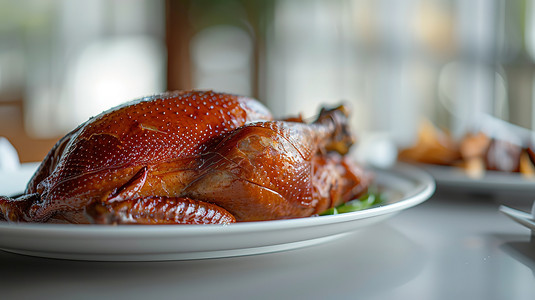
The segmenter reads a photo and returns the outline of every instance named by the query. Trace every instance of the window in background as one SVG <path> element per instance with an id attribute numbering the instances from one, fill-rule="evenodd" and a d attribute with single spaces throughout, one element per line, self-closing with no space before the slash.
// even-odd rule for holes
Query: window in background
<path id="1" fill-rule="evenodd" d="M 302 112 L 305 117 L 311 117 L 317 114 L 319 106 L 323 104 L 337 104 L 344 100 L 351 102 L 361 100 L 362 94 L 365 90 L 365 83 L 362 70 L 362 62 L 355 51 L 357 42 L 351 17 L 352 8 L 348 1 L 328 1 L 316 0 L 310 1 L 290 0 L 276 2 L 272 23 L 267 36 L 267 61 L 266 94 L 267 100 L 275 115 L 280 116 L 290 113 L 295 114 Z M 358 107 L 356 112 L 362 111 L 362 107 Z"/>
<path id="2" fill-rule="evenodd" d="M 532 52 L 534 1 L 470 0 L 407 0 L 403 1 L 373 0 L 347 0 L 321 1 L 288 0 L 275 2 L 274 15 L 267 36 L 267 59 L 266 99 L 278 115 L 299 111 L 312 115 L 321 103 L 335 103 L 343 99 L 353 103 L 356 128 L 360 131 L 386 131 L 402 146 L 412 145 L 422 119 L 429 119 L 438 126 L 450 129 L 458 136 L 469 130 L 477 130 L 483 120 L 503 120 L 528 128 L 535 128 L 533 97 L 533 59 L 527 54 Z"/>
<path id="3" fill-rule="evenodd" d="M 428 57 L 417 46 L 413 30 L 414 11 L 418 6 L 419 1 L 385 1 L 363 0 L 311 1 L 290 0 L 276 2 L 273 24 L 269 31 L 267 61 L 268 68 L 267 85 L 268 102 L 279 116 L 291 112 L 304 112 L 306 116 L 314 116 L 321 104 L 334 105 L 344 100 L 353 106 L 353 122 L 358 131 L 372 130 L 387 131 L 400 140 L 410 139 L 418 127 L 418 116 L 429 113 L 432 108 L 432 91 L 429 87 L 436 71 L 428 62 Z M 432 36 L 436 31 L 426 32 Z"/>
<path id="4" fill-rule="evenodd" d="M 513 82 L 511 84 L 516 84 L 519 89 L 529 95 L 531 95 L 531 114 L 528 116 L 531 121 L 530 128 L 535 131 L 535 76 L 533 76 L 533 68 L 535 60 L 535 1 L 531 0 L 527 0 L 525 8 L 525 46 L 528 58 L 525 65 L 529 66 L 526 71 L 525 68 L 519 72 L 517 71 L 514 75 L 518 74 L 514 80 L 518 80 L 520 84 Z M 526 85 L 527 78 L 531 78 L 531 90 L 527 91 L 525 89 Z M 517 111 L 526 113 L 530 110 L 525 109 L 520 109 Z M 513 70 L 521 69 L 517 67 Z M 527 115 L 523 119 L 528 119 Z"/>

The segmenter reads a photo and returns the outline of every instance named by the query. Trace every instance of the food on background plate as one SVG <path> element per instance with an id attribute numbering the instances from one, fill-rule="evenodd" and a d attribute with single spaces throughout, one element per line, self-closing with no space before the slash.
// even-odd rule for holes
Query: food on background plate
<path id="1" fill-rule="evenodd" d="M 459 160 L 460 158 L 460 153 L 457 144 L 449 132 L 440 130 L 434 126 L 430 121 L 424 121 L 418 132 L 418 137 L 415 145 L 405 149 L 401 149 L 398 154 L 398 159 L 402 161 L 413 162 L 442 165 L 450 165 Z"/>
<path id="2" fill-rule="evenodd" d="M 425 121 L 419 129 L 417 141 L 413 146 L 399 150 L 398 160 L 413 163 L 420 163 L 459 167 L 466 171 L 467 175 L 473 178 L 479 178 L 483 177 L 486 171 L 497 171 L 513 173 L 520 173 L 526 177 L 531 177 L 535 176 L 535 156 L 531 147 L 517 144 L 501 139 L 493 138 L 482 132 L 468 132 L 461 139 L 457 140 L 446 130 L 441 130 L 436 127 L 430 121 Z"/>
<path id="3" fill-rule="evenodd" d="M 142 98 L 108 110 L 84 123 L 61 139 L 48 154 L 28 184 L 24 195 L 16 198 L 0 197 L 0 218 L 12 222 L 89 223 L 110 224 L 226 224 L 236 222 L 296 218 L 312 216 L 364 195 L 371 181 L 370 174 L 350 160 L 346 154 L 355 141 L 348 127 L 348 110 L 343 106 L 332 109 L 322 109 L 314 123 L 305 123 L 299 118 L 275 121 L 268 110 L 259 102 L 251 98 L 209 91 L 178 91 Z"/>

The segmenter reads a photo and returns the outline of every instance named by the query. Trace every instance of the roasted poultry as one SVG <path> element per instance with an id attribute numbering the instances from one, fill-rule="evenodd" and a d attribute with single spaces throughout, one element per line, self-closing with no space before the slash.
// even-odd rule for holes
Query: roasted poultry
<path id="1" fill-rule="evenodd" d="M 307 217 L 357 197 L 365 191 L 370 181 L 368 174 L 345 156 L 354 141 L 347 127 L 347 111 L 343 106 L 330 110 L 323 109 L 315 122 L 306 123 L 299 119 L 275 120 L 264 106 L 254 99 L 209 91 L 182 91 L 162 94 L 136 100 L 112 109 L 92 118 L 62 138 L 48 154 L 28 184 L 24 195 L 17 198 L 0 197 L 0 218 L 12 222 L 95 223 L 106 224 L 225 224 L 240 221 L 252 221 Z"/>

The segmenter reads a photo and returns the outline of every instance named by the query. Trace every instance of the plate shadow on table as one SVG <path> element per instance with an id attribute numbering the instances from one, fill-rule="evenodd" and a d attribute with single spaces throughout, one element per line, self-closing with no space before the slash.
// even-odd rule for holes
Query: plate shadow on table
<path id="1" fill-rule="evenodd" d="M 421 246 L 387 224 L 379 224 L 368 229 L 358 231 L 332 242 L 300 249 L 267 254 L 228 258 L 181 261 L 151 262 L 90 262 L 37 258 L 4 252 L 0 252 L 0 277 L 4 278 L 0 284 L 4 296 L 30 296 L 46 297 L 48 292 L 58 298 L 68 298 L 74 295 L 94 295 L 95 291 L 107 292 L 107 297 L 132 298 L 177 295 L 186 298 L 212 298 L 217 290 L 218 298 L 227 299 L 270 299 L 278 297 L 290 298 L 325 299 L 342 291 L 347 295 L 375 295 L 392 290 L 416 277 L 424 267 L 428 256 Z"/>

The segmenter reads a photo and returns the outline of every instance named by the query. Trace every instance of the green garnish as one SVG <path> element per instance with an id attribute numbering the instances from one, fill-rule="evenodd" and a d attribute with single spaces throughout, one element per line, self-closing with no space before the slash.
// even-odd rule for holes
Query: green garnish
<path id="1" fill-rule="evenodd" d="M 370 187 L 366 193 L 357 199 L 349 201 L 338 206 L 328 209 L 319 215 L 334 215 L 344 213 L 357 211 L 366 209 L 379 204 L 383 202 L 383 195 L 375 188 Z"/>

